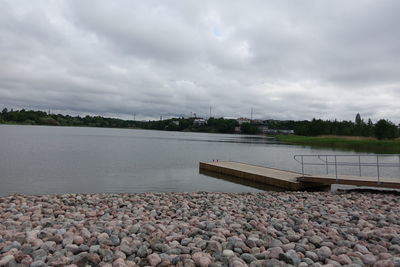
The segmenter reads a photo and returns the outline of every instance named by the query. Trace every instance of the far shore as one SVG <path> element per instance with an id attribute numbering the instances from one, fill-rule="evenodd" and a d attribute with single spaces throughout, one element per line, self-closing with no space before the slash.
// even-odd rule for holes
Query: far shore
<path id="1" fill-rule="evenodd" d="M 276 135 L 275 138 L 279 141 L 287 144 L 291 144 L 311 146 L 316 147 L 336 149 L 345 150 L 351 150 L 357 152 L 362 152 L 382 154 L 400 154 L 400 139 L 388 140 L 379 140 L 375 138 L 368 137 L 352 136 L 317 136 L 313 137 L 309 136 L 287 135 Z"/>

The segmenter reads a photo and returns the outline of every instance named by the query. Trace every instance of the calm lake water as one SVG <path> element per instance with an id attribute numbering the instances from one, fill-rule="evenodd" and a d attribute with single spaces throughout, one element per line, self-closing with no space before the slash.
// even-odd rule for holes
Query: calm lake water
<path id="1" fill-rule="evenodd" d="M 298 146 L 280 144 L 268 138 L 242 135 L 210 134 L 122 129 L 61 127 L 0 125 L 0 196 L 16 193 L 29 194 L 124 192 L 130 193 L 145 192 L 183 192 L 202 191 L 247 192 L 259 191 L 258 189 L 221 179 L 200 174 L 198 168 L 199 161 L 232 160 L 301 172 L 301 166 L 292 159 L 295 154 L 351 154 L 355 152 L 340 152 L 327 149 L 316 149 Z M 312 170 L 321 173 L 322 170 Z"/>

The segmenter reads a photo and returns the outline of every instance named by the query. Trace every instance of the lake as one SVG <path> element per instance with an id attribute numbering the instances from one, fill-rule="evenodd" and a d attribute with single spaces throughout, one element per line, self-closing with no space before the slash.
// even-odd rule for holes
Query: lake
<path id="1" fill-rule="evenodd" d="M 0 125 L 0 196 L 17 193 L 22 194 L 87 193 L 113 192 L 118 193 L 215 191 L 224 192 L 253 192 L 259 189 L 230 181 L 200 174 L 197 166 L 200 161 L 231 160 L 301 172 L 301 166 L 292 159 L 295 154 L 355 154 L 350 151 L 338 151 L 280 144 L 271 138 L 256 136 L 158 131 L 123 129 L 33 126 Z"/>

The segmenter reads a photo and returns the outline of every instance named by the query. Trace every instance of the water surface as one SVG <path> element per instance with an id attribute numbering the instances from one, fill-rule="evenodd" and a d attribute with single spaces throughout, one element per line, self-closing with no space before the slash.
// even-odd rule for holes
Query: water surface
<path id="1" fill-rule="evenodd" d="M 182 192 L 205 191 L 240 192 L 252 192 L 260 190 L 253 187 L 238 184 L 231 181 L 199 174 L 198 161 L 231 160 L 295 171 L 301 171 L 301 166 L 292 159 L 295 154 L 339 153 L 337 151 L 279 144 L 269 138 L 254 136 L 196 133 L 120 129 L 64 127 L 0 125 L 0 196 L 16 193 L 27 194 L 121 192 Z M 355 153 L 347 151 L 340 154 L 350 154 Z"/>

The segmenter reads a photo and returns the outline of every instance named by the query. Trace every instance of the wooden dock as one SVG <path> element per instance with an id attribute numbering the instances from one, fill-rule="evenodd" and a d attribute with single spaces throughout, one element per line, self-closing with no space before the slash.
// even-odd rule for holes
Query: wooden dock
<path id="1" fill-rule="evenodd" d="M 337 180 L 335 175 L 317 175 L 319 176 L 311 175 L 304 175 L 306 176 L 297 178 L 298 181 L 317 183 L 332 184 L 341 184 L 358 186 L 377 187 L 395 189 L 400 189 L 400 178 L 389 178 L 381 177 L 378 182 L 378 177 L 354 176 L 347 176 L 339 175 Z"/>
<path id="2" fill-rule="evenodd" d="M 219 161 L 217 162 L 200 162 L 199 166 L 200 170 L 232 176 L 245 180 L 272 186 L 283 188 L 287 190 L 301 190 L 325 186 L 333 184 L 342 184 L 358 186 L 378 187 L 385 188 L 400 189 L 400 179 L 380 177 L 380 182 L 378 183 L 377 177 L 351 176 L 339 176 L 337 180 L 335 175 L 306 175 L 304 176 L 300 173 L 272 168 L 230 161 Z"/>
<path id="3" fill-rule="evenodd" d="M 314 183 L 299 181 L 296 179 L 303 174 L 294 172 L 270 168 L 259 166 L 236 162 L 230 161 L 220 161 L 218 162 L 200 162 L 200 170 L 204 170 L 208 171 L 232 176 L 258 183 L 270 185 L 282 188 L 289 190 L 300 190 L 308 188 L 318 187 L 325 186 L 324 184 L 312 182 Z"/>

